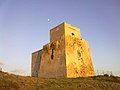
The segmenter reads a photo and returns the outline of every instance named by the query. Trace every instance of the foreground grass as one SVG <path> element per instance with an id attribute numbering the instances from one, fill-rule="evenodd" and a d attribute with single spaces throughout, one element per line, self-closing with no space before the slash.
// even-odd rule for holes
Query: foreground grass
<path id="1" fill-rule="evenodd" d="M 6 73 L 2 72 L 0 72 L 0 90 L 120 90 L 120 78 L 118 77 L 106 77 L 100 76 L 85 78 L 77 78 L 67 79 L 63 78 L 55 79 L 42 79 L 33 77 L 25 76 L 20 76 Z"/>

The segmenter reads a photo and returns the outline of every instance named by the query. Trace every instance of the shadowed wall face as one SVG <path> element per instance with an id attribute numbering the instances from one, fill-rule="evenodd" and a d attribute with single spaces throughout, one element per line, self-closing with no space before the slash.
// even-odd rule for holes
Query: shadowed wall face
<path id="1" fill-rule="evenodd" d="M 64 40 L 64 35 L 59 38 L 62 38 L 58 40 L 48 44 L 43 47 L 41 61 L 39 77 L 44 78 L 53 78 L 62 77 L 66 77 L 66 73 L 65 60 L 65 55 Z"/>
<path id="2" fill-rule="evenodd" d="M 80 33 L 80 29 L 71 25 L 66 23 L 63 23 L 59 25 L 51 30 L 50 31 L 50 43 L 47 44 L 43 46 L 43 49 L 34 53 L 33 52 L 32 59 L 32 76 L 34 76 L 44 78 L 51 78 L 66 77 L 70 78 L 81 77 L 93 76 L 95 75 L 93 66 L 92 61 L 91 55 L 90 54 L 90 50 L 88 46 L 88 42 L 86 40 L 82 39 L 81 38 Z"/>
<path id="3" fill-rule="evenodd" d="M 42 50 L 39 50 L 39 51 L 32 53 L 32 76 L 37 77 L 38 77 L 40 67 L 41 61 Z"/>
<path id="4" fill-rule="evenodd" d="M 65 61 L 66 63 L 65 56 L 65 37 L 64 24 L 62 24 L 54 28 L 50 31 L 50 43 L 47 44 L 43 46 L 41 58 L 41 61 L 40 66 L 37 72 L 39 72 L 38 75 L 38 77 L 45 78 L 49 78 L 62 77 L 66 77 L 66 70 Z M 33 63 L 37 60 L 34 61 L 35 58 L 32 59 Z M 35 69 L 31 69 L 34 71 L 31 71 L 37 73 L 33 70 Z M 35 57 L 36 55 L 37 54 L 33 55 Z"/>

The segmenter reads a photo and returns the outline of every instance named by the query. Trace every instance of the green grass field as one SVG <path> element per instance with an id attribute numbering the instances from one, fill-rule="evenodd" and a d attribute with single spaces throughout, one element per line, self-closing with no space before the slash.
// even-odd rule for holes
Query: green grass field
<path id="1" fill-rule="evenodd" d="M 68 79 L 64 78 L 54 79 L 56 78 L 50 79 L 42 79 L 33 77 L 25 76 L 20 76 L 7 73 L 3 72 L 0 72 L 0 90 L 120 90 L 120 77 L 113 77 L 113 76 L 111 77 L 99 76 L 84 78 L 83 77 L 79 78 L 73 78 L 69 79 L 68 77 Z"/>

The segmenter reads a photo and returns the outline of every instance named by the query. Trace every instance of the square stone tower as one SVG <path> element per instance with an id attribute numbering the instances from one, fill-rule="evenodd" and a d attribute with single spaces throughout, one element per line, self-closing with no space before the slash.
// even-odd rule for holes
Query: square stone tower
<path id="1" fill-rule="evenodd" d="M 37 51 L 32 53 L 32 66 L 31 73 L 32 71 L 32 76 L 43 78 L 60 78 L 58 77 L 70 78 L 81 77 L 94 76 L 95 74 L 94 70 L 91 56 L 90 52 L 90 48 L 88 46 L 88 42 L 85 40 L 81 38 L 80 33 L 80 29 L 69 24 L 65 22 L 50 30 L 50 43 L 47 44 L 43 46 L 43 49 Z"/>

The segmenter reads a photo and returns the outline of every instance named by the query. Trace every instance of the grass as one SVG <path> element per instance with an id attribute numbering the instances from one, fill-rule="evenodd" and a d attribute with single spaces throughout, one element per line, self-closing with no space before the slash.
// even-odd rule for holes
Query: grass
<path id="1" fill-rule="evenodd" d="M 16 75 L 3 72 L 0 72 L 0 90 L 120 90 L 120 77 L 112 77 L 114 76 L 109 77 L 103 76 L 99 76 L 83 78 L 84 77 L 78 78 L 72 78 L 70 79 L 71 78 L 66 79 L 68 78 L 48 79 L 44 79 L 38 78 L 27 76 L 20 76 Z"/>

